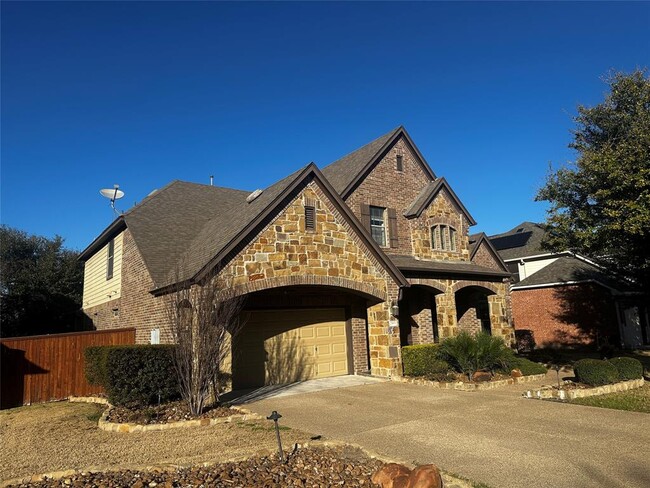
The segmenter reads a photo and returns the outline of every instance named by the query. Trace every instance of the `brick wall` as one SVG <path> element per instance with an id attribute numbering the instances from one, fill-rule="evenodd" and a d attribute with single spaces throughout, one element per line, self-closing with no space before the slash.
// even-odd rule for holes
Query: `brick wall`
<path id="1" fill-rule="evenodd" d="M 486 244 L 482 242 L 476 252 L 472 260 L 475 264 L 486 267 L 500 271 L 504 270 L 500 264 Z"/>
<path id="2" fill-rule="evenodd" d="M 396 143 L 346 199 L 347 204 L 360 221 L 361 219 L 361 204 L 390 208 L 395 209 L 397 218 L 398 244 L 395 248 L 386 247 L 386 253 L 412 254 L 410 223 L 403 215 L 404 211 L 408 209 L 422 190 L 430 181 L 428 176 L 416 161 L 416 157 L 408 148 L 403 139 L 399 139 Z M 396 156 L 400 151 L 403 155 L 403 171 L 396 171 Z M 388 220 L 386 226 L 388 233 Z"/>
<path id="3" fill-rule="evenodd" d="M 150 331 L 155 328 L 160 328 L 161 342 L 171 342 L 171 336 L 166 321 L 165 302 L 163 297 L 155 297 L 148 292 L 153 288 L 153 283 L 140 253 L 129 229 L 124 231 L 122 260 L 122 293 L 120 298 L 95 307 L 84 309 L 84 313 L 90 319 L 97 330 L 130 327 L 136 328 L 136 343 L 148 343 L 150 339 Z"/>
<path id="4" fill-rule="evenodd" d="M 594 284 L 576 285 L 511 291 L 512 312 L 515 329 L 531 331 L 537 347 L 557 345 L 574 346 L 578 345 L 595 344 L 605 338 L 613 338 L 616 345 L 619 332 L 614 303 L 609 292 L 601 286 Z"/>

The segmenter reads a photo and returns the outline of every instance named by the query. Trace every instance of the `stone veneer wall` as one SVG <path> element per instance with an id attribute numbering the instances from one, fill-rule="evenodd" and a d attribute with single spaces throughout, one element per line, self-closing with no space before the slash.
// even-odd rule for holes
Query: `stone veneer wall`
<path id="1" fill-rule="evenodd" d="M 404 211 L 408 209 L 424 187 L 429 183 L 430 179 L 418 163 L 416 157 L 410 150 L 404 140 L 400 138 L 395 144 L 347 198 L 346 202 L 354 214 L 361 220 L 361 204 L 390 208 L 396 209 L 398 240 L 398 245 L 393 248 L 388 247 L 384 249 L 387 253 L 402 254 L 412 254 L 410 222 L 403 215 Z M 401 152 L 403 156 L 403 171 L 396 171 L 396 155 Z M 387 233 L 389 232 L 388 220 L 386 223 Z"/>
<path id="2" fill-rule="evenodd" d="M 510 345 L 514 339 L 514 328 L 509 320 L 507 303 L 509 292 L 509 286 L 507 282 L 500 282 L 478 281 L 446 279 L 431 280 L 424 278 L 409 278 L 410 284 L 430 286 L 439 290 L 443 290 L 443 293 L 439 293 L 434 296 L 437 316 L 437 323 L 440 340 L 457 335 L 460 329 L 457 318 L 456 303 L 456 291 L 468 286 L 476 286 L 488 289 L 495 294 L 487 296 L 490 315 L 490 323 L 492 335 L 503 338 L 506 343 Z"/>
<path id="3" fill-rule="evenodd" d="M 354 288 L 377 297 L 382 302 L 371 306 L 367 310 L 371 372 L 382 377 L 401 373 L 401 363 L 399 351 L 399 328 L 390 325 L 390 303 L 397 300 L 398 286 L 370 252 L 366 250 L 363 242 L 321 190 L 316 183 L 311 182 L 281 211 L 282 212 L 224 267 L 220 275 L 231 281 L 236 294 L 241 294 L 281 286 L 305 284 L 318 284 Z M 304 206 L 308 202 L 316 207 L 316 230 L 311 232 L 305 230 Z M 361 328 L 360 323 L 354 322 L 353 329 L 358 331 L 357 340 Z"/>
<path id="4" fill-rule="evenodd" d="M 426 260 L 463 261 L 469 261 L 469 251 L 468 234 L 469 224 L 466 218 L 452 202 L 447 192 L 443 188 L 434 198 L 430 205 L 424 210 L 420 216 L 411 220 L 412 250 L 410 254 Z M 431 227 L 438 224 L 453 226 L 457 233 L 457 251 L 452 251 L 433 249 L 431 239 Z"/>

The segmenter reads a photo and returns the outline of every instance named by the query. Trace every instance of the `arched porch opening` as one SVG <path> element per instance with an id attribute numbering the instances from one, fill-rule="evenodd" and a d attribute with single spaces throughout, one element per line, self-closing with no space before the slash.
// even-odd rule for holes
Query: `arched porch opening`
<path id="1" fill-rule="evenodd" d="M 490 306 L 488 297 L 496 294 L 493 290 L 479 286 L 469 286 L 461 288 L 455 292 L 456 314 L 457 324 L 459 331 L 465 331 L 473 335 L 481 331 L 491 334 L 493 329 L 490 317 Z"/>
<path id="2" fill-rule="evenodd" d="M 399 303 L 399 312 L 400 340 L 401 346 L 416 344 L 437 343 L 440 339 L 435 296 L 444 292 L 431 286 L 421 285 L 412 285 L 408 288 L 403 289 L 402 298 Z"/>

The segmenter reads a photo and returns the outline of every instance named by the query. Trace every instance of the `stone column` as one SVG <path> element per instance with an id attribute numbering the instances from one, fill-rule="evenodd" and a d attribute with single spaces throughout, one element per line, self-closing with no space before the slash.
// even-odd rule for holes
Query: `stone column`
<path id="1" fill-rule="evenodd" d="M 397 300 L 397 287 L 395 286 L 389 292 L 387 301 L 374 305 L 367 309 L 368 325 L 368 335 L 370 354 L 371 374 L 378 376 L 402 376 L 402 371 L 399 327 L 395 318 L 395 327 L 390 327 L 391 318 L 390 309 L 391 302 Z"/>
<path id="2" fill-rule="evenodd" d="M 455 295 L 450 286 L 446 293 L 442 293 L 435 296 L 440 341 L 446 338 L 456 336 L 458 333 L 458 329 L 456 317 L 456 312 Z"/>
<path id="3" fill-rule="evenodd" d="M 514 330 L 508 320 L 508 309 L 506 284 L 502 284 L 499 288 L 499 293 L 488 296 L 488 300 L 492 333 L 493 336 L 498 337 L 502 337 L 509 346 L 514 340 Z"/>

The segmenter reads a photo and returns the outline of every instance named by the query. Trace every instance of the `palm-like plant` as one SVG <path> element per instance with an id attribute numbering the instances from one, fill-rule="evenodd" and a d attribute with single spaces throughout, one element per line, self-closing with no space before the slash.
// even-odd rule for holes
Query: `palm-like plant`
<path id="1" fill-rule="evenodd" d="M 445 360 L 459 372 L 467 375 L 471 381 L 473 372 L 481 370 L 488 370 L 493 373 L 497 368 L 507 368 L 509 364 L 514 358 L 514 353 L 504 342 L 501 338 L 494 337 L 482 331 L 474 336 L 463 330 L 457 336 L 446 339 L 441 343 L 439 351 L 440 357 Z"/>

